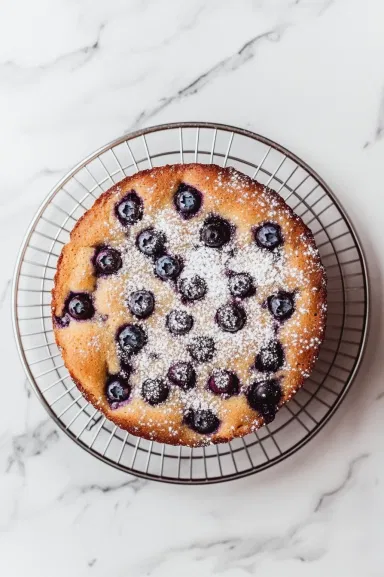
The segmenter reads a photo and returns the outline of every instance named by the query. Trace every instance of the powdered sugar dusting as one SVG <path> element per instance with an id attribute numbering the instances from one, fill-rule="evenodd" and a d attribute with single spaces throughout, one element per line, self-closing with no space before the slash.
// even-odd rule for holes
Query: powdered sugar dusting
<path id="1" fill-rule="evenodd" d="M 119 247 L 123 256 L 123 266 L 119 274 L 121 280 L 116 291 L 109 293 L 112 307 L 117 297 L 125 303 L 130 293 L 137 290 L 151 290 L 155 296 L 155 313 L 146 321 L 133 320 L 144 327 L 148 337 L 148 343 L 140 353 L 132 358 L 133 373 L 131 377 L 135 395 L 139 395 L 142 382 L 147 378 L 155 379 L 166 375 L 170 366 L 177 361 L 191 361 L 189 346 L 198 336 L 213 339 L 215 351 L 211 362 L 194 363 L 197 373 L 197 387 L 187 392 L 175 390 L 174 398 L 183 405 L 217 408 L 222 401 L 206 391 L 206 382 L 214 369 L 233 370 L 238 363 L 242 368 L 236 371 L 244 389 L 255 379 L 255 371 L 250 371 L 249 366 L 259 349 L 275 338 L 276 327 L 273 318 L 263 308 L 257 294 L 267 289 L 272 293 L 285 284 L 286 262 L 283 250 L 271 252 L 260 249 L 254 244 L 239 249 L 236 244 L 236 233 L 229 243 L 219 250 L 204 246 L 200 240 L 201 221 L 183 222 L 175 211 L 167 208 L 158 212 L 155 221 L 148 217 L 132 228 L 132 233 Z M 206 282 L 207 290 L 204 299 L 183 305 L 174 283 L 163 282 L 153 274 L 154 263 L 138 251 L 135 245 L 136 233 L 152 225 L 166 236 L 168 253 L 179 255 L 183 260 L 183 267 L 179 280 L 188 279 L 197 275 Z M 215 321 L 216 309 L 233 300 L 229 290 L 229 276 L 232 272 L 247 272 L 253 277 L 256 287 L 256 296 L 240 301 L 247 317 L 244 328 L 236 333 L 224 332 Z M 193 316 L 193 327 L 187 335 L 175 335 L 170 333 L 165 322 L 166 314 L 172 310 L 182 310 Z M 246 366 L 241 362 L 248 353 L 250 361 Z M 120 308 L 122 316 L 126 314 L 124 305 Z"/>
<path id="2" fill-rule="evenodd" d="M 227 267 L 236 272 L 248 272 L 253 278 L 257 287 L 263 287 L 267 286 L 272 289 L 284 285 L 286 273 L 286 261 L 283 250 L 279 249 L 273 253 L 259 248 L 256 244 L 244 246 L 229 262 Z"/>

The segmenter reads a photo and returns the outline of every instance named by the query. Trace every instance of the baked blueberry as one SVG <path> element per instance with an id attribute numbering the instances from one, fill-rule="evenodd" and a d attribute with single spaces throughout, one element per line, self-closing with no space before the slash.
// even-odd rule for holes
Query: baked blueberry
<path id="1" fill-rule="evenodd" d="M 202 242 L 207 246 L 213 248 L 220 248 L 225 244 L 229 242 L 231 235 L 231 226 L 228 221 L 216 216 L 212 216 L 205 221 L 201 230 L 200 234 Z"/>
<path id="2" fill-rule="evenodd" d="M 163 280 L 171 280 L 176 278 L 180 274 L 181 270 L 181 263 L 179 259 L 175 257 L 168 255 L 163 255 L 156 260 L 155 267 L 155 271 L 157 275 Z"/>
<path id="3" fill-rule="evenodd" d="M 249 405 L 263 416 L 266 423 L 270 422 L 274 419 L 277 409 L 278 404 L 282 396 L 281 386 L 277 380 L 273 379 L 256 382 L 253 382 L 248 389 L 246 394 Z"/>
<path id="4" fill-rule="evenodd" d="M 231 295 L 235 297 L 244 298 L 252 295 L 255 291 L 253 280 L 251 276 L 247 273 L 235 273 L 230 276 L 229 281 L 229 288 Z"/>
<path id="5" fill-rule="evenodd" d="M 284 361 L 284 351 L 282 345 L 279 341 L 270 341 L 269 343 L 261 348 L 259 352 L 256 356 L 255 363 L 255 367 L 258 371 L 263 372 L 275 372 L 282 368 Z"/>
<path id="6" fill-rule="evenodd" d="M 136 354 L 143 348 L 147 341 L 147 336 L 144 330 L 141 326 L 133 324 L 127 324 L 122 327 L 118 332 L 117 339 L 119 345 L 122 352 L 128 355 Z"/>
<path id="7" fill-rule="evenodd" d="M 143 218 L 143 203 L 141 199 L 136 192 L 132 190 L 116 205 L 115 209 L 115 213 L 118 219 L 123 226 L 129 226 L 134 224 Z"/>
<path id="8" fill-rule="evenodd" d="M 70 322 L 70 318 L 68 314 L 66 312 L 63 316 L 59 317 L 60 316 L 55 316 L 54 319 L 55 324 L 60 328 L 65 328 L 69 326 Z"/>
<path id="9" fill-rule="evenodd" d="M 173 310 L 166 316 L 166 325 L 168 329 L 172 334 L 179 335 L 183 335 L 189 332 L 193 325 L 193 317 L 185 311 L 181 310 Z"/>
<path id="10" fill-rule="evenodd" d="M 94 263 L 95 269 L 97 274 L 102 275 L 110 275 L 116 273 L 122 266 L 122 261 L 120 253 L 118 250 L 111 248 L 105 247 L 98 250 L 96 254 L 94 259 Z"/>
<path id="11" fill-rule="evenodd" d="M 184 422 L 192 429 L 197 432 L 203 434 L 209 434 L 214 433 L 218 429 L 220 425 L 220 421 L 218 417 L 214 414 L 212 410 L 208 409 L 194 409 L 190 408 L 186 413 L 184 418 Z"/>
<path id="12" fill-rule="evenodd" d="M 293 295 L 294 294 L 282 291 L 274 295 L 270 296 L 267 300 L 269 310 L 274 317 L 278 320 L 285 320 L 289 318 L 293 314 L 294 310 L 294 300 Z"/>
<path id="13" fill-rule="evenodd" d="M 162 253 L 164 249 L 165 239 L 164 234 L 152 228 L 149 228 L 144 230 L 139 233 L 136 240 L 136 244 L 138 248 L 141 252 L 147 256 L 151 257 L 155 257 Z"/>
<path id="14" fill-rule="evenodd" d="M 107 381 L 105 392 L 106 392 L 106 396 L 110 404 L 120 403 L 126 401 L 129 397 L 131 392 L 131 388 L 127 380 L 119 375 L 111 375 Z"/>
<path id="15" fill-rule="evenodd" d="M 184 390 L 188 390 L 194 387 L 196 382 L 196 374 L 194 369 L 191 363 L 187 362 L 180 361 L 175 363 L 169 368 L 167 376 L 170 381 Z"/>
<path id="16" fill-rule="evenodd" d="M 212 375 L 209 377 L 207 385 L 212 393 L 226 397 L 237 394 L 239 389 L 239 380 L 237 376 L 232 372 L 222 369 L 218 369 L 213 371 Z"/>
<path id="17" fill-rule="evenodd" d="M 154 296 L 152 292 L 145 290 L 139 290 L 131 293 L 128 298 L 128 307 L 131 313 L 135 316 L 139 318 L 146 318 L 150 316 L 154 310 L 155 302 Z"/>
<path id="18" fill-rule="evenodd" d="M 216 321 L 222 330 L 229 332 L 234 333 L 240 330 L 244 327 L 246 320 L 246 314 L 243 308 L 236 304 L 230 303 L 222 306 L 217 310 L 216 315 Z"/>
<path id="19" fill-rule="evenodd" d="M 205 295 L 207 291 L 207 285 L 204 279 L 197 275 L 193 275 L 195 276 L 180 279 L 178 283 L 178 289 L 184 300 L 189 302 L 198 300 L 202 299 Z"/>
<path id="20" fill-rule="evenodd" d="M 165 402 L 168 397 L 169 393 L 169 387 L 164 379 L 158 378 L 153 379 L 149 379 L 145 380 L 142 386 L 141 393 L 144 400 L 149 404 L 154 406 Z"/>
<path id="21" fill-rule="evenodd" d="M 90 295 L 86 293 L 77 293 L 70 296 L 67 302 L 67 311 L 71 317 L 77 320 L 87 320 L 93 317 L 95 310 L 93 304 L 92 299 Z"/>
<path id="22" fill-rule="evenodd" d="M 254 234 L 255 240 L 258 246 L 269 250 L 273 250 L 279 246 L 283 243 L 281 228 L 277 223 L 268 222 L 256 228 Z"/>
<path id="23" fill-rule="evenodd" d="M 196 214 L 199 210 L 201 206 L 202 202 L 202 194 L 195 188 L 191 186 L 184 183 L 181 183 L 178 188 L 174 197 L 174 202 L 177 209 L 184 218 L 190 218 Z"/>
<path id="24" fill-rule="evenodd" d="M 215 344 L 213 339 L 209 337 L 201 336 L 199 337 L 195 337 L 188 346 L 188 350 L 193 359 L 199 362 L 206 362 L 211 361 L 215 353 Z"/>

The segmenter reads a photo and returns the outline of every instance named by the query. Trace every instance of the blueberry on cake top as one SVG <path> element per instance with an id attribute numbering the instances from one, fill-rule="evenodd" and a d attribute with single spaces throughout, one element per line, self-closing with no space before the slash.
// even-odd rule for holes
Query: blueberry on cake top
<path id="1" fill-rule="evenodd" d="M 87 399 L 117 425 L 135 435 L 165 443 L 194 446 L 223 442 L 245 435 L 272 421 L 280 407 L 294 395 L 311 372 L 323 338 L 326 316 L 326 284 L 324 270 L 311 232 L 276 193 L 233 169 L 209 165 L 190 164 L 154 168 L 124 179 L 102 195 L 77 223 L 59 259 L 52 296 L 52 309 L 55 337 L 71 376 Z"/>

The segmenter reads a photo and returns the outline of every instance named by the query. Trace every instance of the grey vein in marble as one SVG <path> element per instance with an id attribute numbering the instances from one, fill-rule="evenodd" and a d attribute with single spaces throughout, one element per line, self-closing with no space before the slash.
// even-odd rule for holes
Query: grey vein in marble
<path id="1" fill-rule="evenodd" d="M 135 494 L 139 492 L 148 484 L 147 480 L 136 477 L 129 476 L 128 480 L 116 485 L 103 485 L 94 483 L 77 487 L 71 487 L 67 490 L 66 490 L 57 497 L 59 501 L 65 500 L 74 497 L 78 497 L 96 492 L 103 494 L 114 493 L 126 488 L 130 488 L 133 492 Z"/>
<path id="2" fill-rule="evenodd" d="M 28 66 L 21 65 L 15 61 L 8 61 L 1 63 L 0 61 L 0 67 L 18 69 L 27 71 L 28 70 L 35 70 L 45 72 L 50 70 L 58 65 L 65 63 L 70 63 L 71 72 L 80 68 L 87 63 L 100 48 L 100 41 L 102 32 L 105 26 L 105 23 L 101 23 L 98 29 L 95 41 L 93 43 L 83 46 L 72 51 L 61 55 L 49 62 L 43 64 Z M 74 59 L 76 63 L 72 62 Z"/>
<path id="3" fill-rule="evenodd" d="M 4 287 L 0 294 L 0 311 L 3 306 L 11 286 L 11 279 L 7 279 Z"/>
<path id="4" fill-rule="evenodd" d="M 199 541 L 182 546 L 168 549 L 157 556 L 149 560 L 139 568 L 141 574 L 149 577 L 160 564 L 166 564 L 167 560 L 175 555 L 189 556 L 197 561 L 211 557 L 215 558 L 215 572 L 220 573 L 230 569 L 234 570 L 240 567 L 251 575 L 255 574 L 260 556 L 264 553 L 283 554 L 285 558 L 298 559 L 302 562 L 311 562 L 319 560 L 326 553 L 326 549 L 316 546 L 316 542 L 307 550 L 305 555 L 294 552 L 300 543 L 300 536 L 314 521 L 325 507 L 331 505 L 335 498 L 341 495 L 353 478 L 360 463 L 370 457 L 369 453 L 364 453 L 353 459 L 349 464 L 345 475 L 341 482 L 333 489 L 321 494 L 315 507 L 308 517 L 298 523 L 282 536 L 269 536 L 264 539 L 259 537 L 252 539 L 246 536 L 207 541 Z"/>
<path id="5" fill-rule="evenodd" d="M 174 102 L 193 95 L 197 93 L 201 90 L 209 83 L 222 74 L 227 74 L 236 71 L 255 56 L 258 43 L 266 40 L 275 42 L 280 40 L 284 30 L 284 28 L 267 31 L 256 36 L 249 40 L 235 53 L 223 59 L 206 71 L 201 74 L 187 85 L 181 88 L 175 93 L 160 100 L 158 104 L 152 108 L 141 112 L 127 131 L 137 129 L 157 114 L 165 109 Z"/>
<path id="6" fill-rule="evenodd" d="M 21 475 L 25 475 L 25 461 L 29 458 L 40 455 L 52 445 L 58 442 L 59 438 L 58 432 L 51 419 L 46 419 L 31 430 L 26 429 L 26 432 L 12 437 L 12 452 L 9 456 L 7 465 L 6 472 L 10 472 L 15 465 Z"/>
<path id="7" fill-rule="evenodd" d="M 368 458 L 369 458 L 370 454 L 369 453 L 365 453 L 353 459 L 349 464 L 344 478 L 338 486 L 331 490 L 326 492 L 321 495 L 317 504 L 314 510 L 315 513 L 323 509 L 326 504 L 328 503 L 343 490 L 347 486 L 348 482 L 352 479 L 357 466 L 363 461 Z"/>
<path id="8" fill-rule="evenodd" d="M 364 148 L 367 148 L 379 141 L 383 137 L 384 133 L 384 86 L 383 88 L 380 97 L 376 123 L 374 134 L 372 139 L 364 144 Z"/>

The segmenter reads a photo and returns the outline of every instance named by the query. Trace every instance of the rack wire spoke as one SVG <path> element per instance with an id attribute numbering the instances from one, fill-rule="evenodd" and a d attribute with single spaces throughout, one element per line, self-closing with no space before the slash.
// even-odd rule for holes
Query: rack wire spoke
<path id="1" fill-rule="evenodd" d="M 181 126 L 179 129 L 179 134 L 180 152 L 180 163 L 183 164 L 184 164 L 184 159 L 183 140 L 183 134 Z"/>
<path id="2" fill-rule="evenodd" d="M 253 179 L 257 179 L 256 178 L 259 172 L 270 153 L 272 149 L 272 146 L 269 146 L 266 151 L 259 165 L 257 166 L 255 171 L 252 176 Z"/>
<path id="3" fill-rule="evenodd" d="M 118 169 L 121 173 L 123 178 L 126 176 L 123 168 L 113 148 L 109 150 L 115 160 L 118 167 Z M 108 176 L 108 178 L 111 178 L 111 176 L 107 170 Z"/>
<path id="4" fill-rule="evenodd" d="M 150 156 L 148 147 L 146 138 L 144 134 L 142 135 L 143 141 L 143 142 L 147 158 L 150 169 L 151 168 L 153 167 L 152 162 L 151 156 Z"/>
<path id="5" fill-rule="evenodd" d="M 97 159 L 101 165 L 103 169 L 106 174 L 107 179 L 111 181 L 111 185 L 113 186 L 115 184 L 114 181 L 101 157 L 98 157 Z M 125 176 L 125 173 L 124 174 Z"/>
<path id="6" fill-rule="evenodd" d="M 132 161 L 136 170 L 137 173 L 139 170 L 136 160 L 133 154 L 130 146 L 128 141 L 126 140 L 124 141 L 130 155 Z"/>
<path id="7" fill-rule="evenodd" d="M 89 416 L 88 420 L 86 421 L 81 430 L 76 436 L 77 439 L 81 439 L 80 438 L 85 431 L 89 426 L 92 421 L 96 415 L 97 415 L 98 411 L 96 408 L 93 413 Z"/>
<path id="8" fill-rule="evenodd" d="M 126 446 L 129 435 L 130 434 L 126 431 L 124 439 L 121 445 L 121 447 L 117 460 L 118 465 L 121 461 L 123 454 L 124 450 Z"/>
<path id="9" fill-rule="evenodd" d="M 99 426 L 98 426 L 90 444 L 89 447 L 92 448 L 96 441 L 105 422 L 106 418 L 107 417 L 103 417 L 100 422 Z"/>
<path id="10" fill-rule="evenodd" d="M 86 210 L 89 208 L 83 204 L 84 196 L 83 199 L 78 200 L 68 191 L 63 187 L 63 192 L 68 196 L 76 203 L 77 203 L 81 206 Z M 64 230 L 66 230 L 65 228 Z M 69 232 L 68 230 L 67 232 Z"/>
<path id="11" fill-rule="evenodd" d="M 72 418 L 66 426 L 66 427 L 64 428 L 69 429 L 72 425 L 82 413 L 86 410 L 87 406 L 88 405 L 84 405 L 84 406 L 80 408 L 78 412 Z"/>
<path id="12" fill-rule="evenodd" d="M 235 133 L 231 132 L 230 137 L 224 159 L 223 163 L 223 167 L 226 167 L 228 159 L 228 158 L 231 148 L 234 136 L 234 134 Z"/>
<path id="13" fill-rule="evenodd" d="M 117 425 L 115 425 L 109 437 L 102 453 L 103 457 L 105 455 L 109 447 L 111 442 L 115 435 L 115 433 L 117 429 Z"/>
<path id="14" fill-rule="evenodd" d="M 276 168 L 267 181 L 265 185 L 265 186 L 269 186 L 269 185 L 275 177 L 279 170 L 286 160 L 287 158 L 285 155 L 281 160 Z"/>
<path id="15" fill-rule="evenodd" d="M 82 395 L 81 394 L 73 400 L 69 405 L 60 412 L 57 416 L 59 419 L 69 410 L 82 399 Z"/>
<path id="16" fill-rule="evenodd" d="M 194 160 L 196 164 L 198 161 L 198 151 L 199 143 L 200 129 L 201 128 L 197 127 L 196 132 L 195 149 L 194 156 Z"/>
<path id="17" fill-rule="evenodd" d="M 283 199 L 287 202 L 291 197 L 293 195 L 297 196 L 297 192 L 301 186 L 305 184 L 310 177 L 310 176 L 308 173 L 302 180 L 295 188 L 291 190 L 287 197 L 286 197 Z"/>

